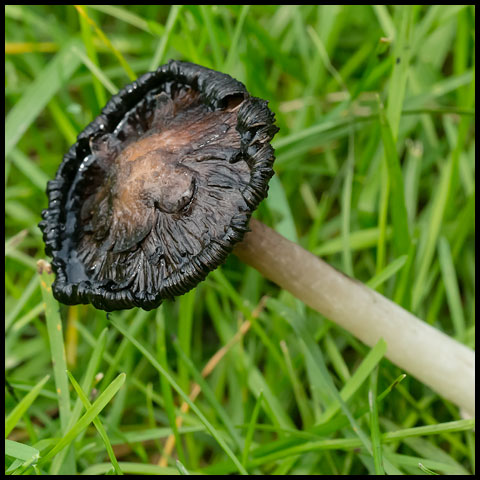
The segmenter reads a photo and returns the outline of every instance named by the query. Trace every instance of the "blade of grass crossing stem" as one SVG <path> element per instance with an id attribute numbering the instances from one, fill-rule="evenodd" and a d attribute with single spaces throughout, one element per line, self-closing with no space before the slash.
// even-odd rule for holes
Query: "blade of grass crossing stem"
<path id="1" fill-rule="evenodd" d="M 75 39 L 66 43 L 63 47 L 45 67 L 31 84 L 27 87 L 22 96 L 15 104 L 5 119 L 5 157 L 9 154 L 38 115 L 43 110 L 50 100 L 69 80 L 81 63 L 79 58 L 72 54 L 73 48 L 80 45 L 79 40 Z"/>
<path id="2" fill-rule="evenodd" d="M 370 424 L 372 448 L 374 462 L 375 472 L 376 475 L 384 475 L 384 471 L 382 463 L 382 448 L 379 425 L 378 414 L 377 394 L 378 376 L 378 365 L 373 370 L 370 376 L 370 388 L 368 394 L 368 398 L 370 410 Z"/>
<path id="3" fill-rule="evenodd" d="M 170 385 L 164 376 L 160 374 L 160 380 L 162 395 L 165 405 L 165 410 L 175 439 L 176 449 L 180 460 L 184 465 L 186 461 L 182 442 L 177 427 L 174 401 Z M 157 357 L 160 364 L 161 364 L 165 371 L 168 371 L 167 351 L 166 344 L 165 326 L 164 309 L 161 305 L 157 310 L 156 315 L 157 337 Z"/>
<path id="4" fill-rule="evenodd" d="M 60 421 L 62 432 L 65 433 L 68 423 L 70 415 L 70 402 L 68 378 L 66 372 L 67 368 L 62 329 L 62 323 L 59 311 L 59 303 L 53 298 L 51 286 L 53 278 L 53 275 L 44 269 L 41 273 L 40 280 L 42 295 L 45 305 L 45 312 L 47 328 L 50 346 L 54 377 L 58 401 Z"/>
<path id="5" fill-rule="evenodd" d="M 398 272 L 405 264 L 409 255 L 403 255 L 393 261 L 383 270 L 378 274 L 373 277 L 366 283 L 370 288 L 375 289 L 384 283 L 390 278 Z"/>
<path id="6" fill-rule="evenodd" d="M 199 419 L 205 426 L 210 433 L 236 466 L 240 473 L 247 475 L 247 472 L 233 452 L 228 446 L 215 428 L 207 419 L 195 404 L 190 399 L 187 393 L 186 394 L 173 378 L 144 346 L 134 338 L 115 320 L 111 324 L 120 331 L 146 358 L 152 365 L 156 369 L 165 377 L 172 387 L 185 401 L 193 412 L 197 415 Z"/>
<path id="7" fill-rule="evenodd" d="M 390 193 L 391 191 L 390 207 L 392 219 L 393 235 L 393 240 L 395 249 L 397 256 L 402 255 L 407 253 L 410 245 L 410 238 L 408 220 L 404 190 L 403 174 L 398 157 L 393 133 L 386 115 L 380 104 L 379 110 L 380 118 L 381 132 L 384 149 L 384 157 L 386 162 L 389 179 Z"/>
<path id="8" fill-rule="evenodd" d="M 92 420 L 105 445 L 109 457 L 117 475 L 123 475 L 116 458 L 111 444 L 105 429 L 98 416 Z M 70 380 L 79 398 L 86 410 L 91 408 L 91 404 L 81 387 L 70 372 L 67 372 Z"/>
<path id="9" fill-rule="evenodd" d="M 16 406 L 10 413 L 5 420 L 5 439 L 17 424 L 20 419 L 30 406 L 35 400 L 39 394 L 42 388 L 51 376 L 47 375 L 34 386 L 30 391 Z"/>
<path id="10" fill-rule="evenodd" d="M 83 416 L 79 420 L 55 446 L 43 457 L 39 463 L 43 463 L 50 460 L 59 452 L 68 445 L 72 443 L 77 436 L 95 419 L 117 393 L 123 385 L 125 381 L 126 375 L 122 372 L 112 382 L 99 396 L 95 402 L 88 408 Z"/>
<path id="11" fill-rule="evenodd" d="M 165 28 L 165 32 L 161 39 L 155 52 L 154 56 L 150 65 L 150 70 L 154 70 L 158 68 L 163 61 L 165 56 L 167 45 L 178 18 L 179 14 L 182 9 L 182 5 L 171 5 Z"/>
<path id="12" fill-rule="evenodd" d="M 107 334 L 108 330 L 106 327 L 101 333 L 93 347 L 93 348 L 82 382 L 82 391 L 90 391 L 96 373 L 104 352 L 107 339 Z M 78 398 L 73 408 L 67 428 L 67 430 L 71 429 L 80 417 L 82 410 L 82 401 Z M 63 450 L 53 459 L 49 474 L 57 475 L 59 472 L 65 456 L 68 450 Z"/>
<path id="13" fill-rule="evenodd" d="M 377 243 L 378 238 L 380 234 L 380 230 L 376 227 L 351 232 L 349 236 L 349 248 L 353 251 L 359 251 L 374 247 Z M 314 254 L 318 256 L 326 256 L 341 252 L 343 239 L 339 238 L 335 238 L 324 242 L 316 247 L 309 249 Z M 387 225 L 386 232 L 386 237 L 388 240 L 391 236 L 391 227 Z"/>
<path id="14" fill-rule="evenodd" d="M 451 251 L 450 246 L 447 239 L 442 236 L 439 240 L 438 248 L 439 254 L 439 261 L 443 278 L 448 303 L 451 315 L 456 338 L 461 342 L 463 342 L 465 337 L 465 320 L 459 288 Z"/>
<path id="15" fill-rule="evenodd" d="M 180 359 L 191 373 L 196 382 L 201 388 L 203 394 L 209 402 L 218 416 L 223 422 L 232 439 L 239 450 L 241 450 L 242 444 L 239 436 L 227 413 L 215 397 L 215 394 L 201 374 L 195 367 L 192 361 L 180 347 L 178 340 L 173 340 L 173 345 Z"/>

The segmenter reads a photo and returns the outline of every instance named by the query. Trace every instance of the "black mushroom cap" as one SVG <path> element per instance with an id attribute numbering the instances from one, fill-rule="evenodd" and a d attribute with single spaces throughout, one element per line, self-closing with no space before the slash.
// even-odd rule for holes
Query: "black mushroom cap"
<path id="1" fill-rule="evenodd" d="M 66 304 L 92 303 L 96 308 L 108 311 L 138 307 L 149 310 L 159 306 L 162 300 L 186 293 L 206 277 L 209 272 L 219 266 L 248 230 L 248 223 L 252 212 L 267 195 L 268 183 L 273 173 L 274 152 L 270 142 L 278 130 L 266 101 L 250 96 L 244 85 L 227 75 L 191 63 L 172 61 L 153 72 L 145 74 L 113 96 L 97 118 L 87 126 L 65 156 L 54 179 L 47 184 L 49 207 L 42 212 L 43 221 L 39 224 L 56 277 L 53 287 L 54 297 Z"/>

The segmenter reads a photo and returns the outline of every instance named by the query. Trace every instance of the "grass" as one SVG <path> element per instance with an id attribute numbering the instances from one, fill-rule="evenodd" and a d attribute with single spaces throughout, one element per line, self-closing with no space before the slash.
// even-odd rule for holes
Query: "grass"
<path id="1" fill-rule="evenodd" d="M 252 94 L 268 100 L 281 130 L 274 141 L 277 159 L 268 197 L 255 214 L 270 226 L 474 349 L 475 330 L 475 139 L 475 7 L 462 5 L 402 6 L 32 6 L 6 5 L 5 248 L 6 471 L 19 474 L 347 474 L 474 474 L 474 419 L 464 419 L 458 409 L 384 359 L 385 344 L 369 348 L 232 257 L 190 293 L 151 312 L 133 310 L 108 315 L 89 306 L 64 307 L 51 297 L 50 276 L 36 272 L 36 261 L 45 257 L 38 221 L 46 202 L 45 188 L 75 137 L 100 111 L 108 97 L 132 79 L 172 58 L 192 61 L 227 72 L 244 83 Z"/>

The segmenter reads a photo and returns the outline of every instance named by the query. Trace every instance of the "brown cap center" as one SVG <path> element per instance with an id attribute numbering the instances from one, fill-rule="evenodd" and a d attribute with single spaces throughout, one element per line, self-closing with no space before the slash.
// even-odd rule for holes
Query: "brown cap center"
<path id="1" fill-rule="evenodd" d="M 149 208 L 155 207 L 163 212 L 172 214 L 180 212 L 191 203 L 195 192 L 195 172 L 181 163 L 179 156 L 162 149 L 158 149 L 144 154 L 130 161 L 122 161 L 122 153 L 117 160 L 117 172 L 118 176 L 116 197 L 121 203 L 133 204 L 140 200 Z"/>

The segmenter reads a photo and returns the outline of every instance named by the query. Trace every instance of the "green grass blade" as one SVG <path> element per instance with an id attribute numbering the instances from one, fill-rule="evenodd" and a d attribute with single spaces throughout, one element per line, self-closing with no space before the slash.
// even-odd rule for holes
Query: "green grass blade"
<path id="1" fill-rule="evenodd" d="M 385 354 L 387 346 L 384 340 L 380 339 L 374 347 L 369 352 L 350 378 L 347 381 L 340 392 L 340 396 L 345 402 L 349 400 L 365 381 L 374 369 L 379 363 Z M 325 411 L 320 418 L 317 423 L 326 423 L 340 408 L 340 404 L 334 404 Z"/>
<path id="2" fill-rule="evenodd" d="M 190 399 L 187 393 L 186 394 L 173 378 L 160 364 L 150 352 L 141 344 L 137 340 L 131 336 L 129 332 L 119 325 L 117 321 L 112 321 L 112 325 L 120 331 L 148 360 L 161 375 L 165 377 L 172 387 L 183 399 L 189 406 L 192 411 L 197 415 L 200 420 L 237 467 L 239 472 L 245 475 L 248 474 L 238 459 L 225 442 L 219 433 L 207 419 L 195 404 Z"/>
<path id="3" fill-rule="evenodd" d="M 162 37 L 155 52 L 154 56 L 150 65 L 149 70 L 154 70 L 158 68 L 164 60 L 165 55 L 168 43 L 180 13 L 182 9 L 182 5 L 171 5 L 165 28 L 165 32 Z"/>
<path id="4" fill-rule="evenodd" d="M 183 446 L 176 422 L 176 415 L 171 386 L 163 375 L 160 375 L 160 381 L 163 399 L 164 399 L 166 412 L 175 440 L 176 449 L 180 460 L 182 464 L 186 464 L 186 459 Z M 164 307 L 160 306 L 157 310 L 156 314 L 157 338 L 157 357 L 159 362 L 167 372 L 169 369 L 167 354 L 165 323 L 165 316 Z"/>
<path id="5" fill-rule="evenodd" d="M 93 40 L 93 36 L 90 28 L 86 19 L 81 15 L 79 15 L 79 19 L 80 23 L 83 42 L 84 43 L 90 65 L 95 67 L 99 70 L 99 65 L 97 53 Z M 106 94 L 104 89 L 98 78 L 94 75 L 92 78 L 93 85 L 99 109 L 103 108 L 106 102 Z M 112 92 L 116 94 L 116 91 Z"/>
<path id="6" fill-rule="evenodd" d="M 173 341 L 173 345 L 181 361 L 192 375 L 196 383 L 201 387 L 202 393 L 207 399 L 218 416 L 223 422 L 233 441 L 239 450 L 241 449 L 242 445 L 240 438 L 234 426 L 227 413 L 220 403 L 216 398 L 214 393 L 206 381 L 190 359 L 181 348 L 178 340 L 174 339 Z"/>
<path id="7" fill-rule="evenodd" d="M 62 320 L 60 315 L 58 302 L 54 299 L 51 286 L 53 281 L 53 273 L 48 273 L 44 267 L 40 274 L 40 284 L 43 298 L 45 305 L 45 310 L 47 329 L 53 366 L 53 372 L 58 399 L 58 404 L 62 431 L 65 432 L 68 424 L 71 412 L 70 407 L 70 401 L 68 377 L 66 373 L 67 369 L 62 326 Z"/>
<path id="8" fill-rule="evenodd" d="M 107 337 L 107 328 L 105 328 L 99 336 L 93 348 L 89 360 L 82 382 L 82 390 L 86 391 L 90 391 L 92 385 L 106 345 Z M 80 398 L 78 398 L 72 410 L 68 425 L 67 430 L 71 429 L 79 419 L 82 411 L 82 402 Z M 50 473 L 54 475 L 58 474 L 65 459 L 68 450 L 63 450 L 53 459 Z"/>
<path id="9" fill-rule="evenodd" d="M 102 393 L 80 419 L 52 449 L 42 458 L 41 463 L 46 462 L 51 459 L 64 448 L 70 444 L 100 413 L 121 388 L 125 381 L 126 375 L 122 372 Z"/>
<path id="10" fill-rule="evenodd" d="M 20 419 L 30 406 L 35 400 L 39 394 L 42 388 L 49 379 L 51 375 L 47 375 L 34 386 L 30 391 L 18 404 L 10 413 L 5 420 L 5 439 L 17 424 Z"/>
<path id="11" fill-rule="evenodd" d="M 109 439 L 106 431 L 98 416 L 92 420 L 105 445 L 108 454 L 117 475 L 124 475 L 119 466 Z M 79 398 L 86 410 L 92 407 L 90 402 L 81 387 L 70 372 L 68 372 L 69 378 Z"/>
<path id="12" fill-rule="evenodd" d="M 465 335 L 466 325 L 460 293 L 455 269 L 453 261 L 451 249 L 447 239 L 442 236 L 439 240 L 438 248 L 439 254 L 439 260 L 445 288 L 446 294 L 456 338 L 460 341 L 464 341 Z"/>
<path id="13" fill-rule="evenodd" d="M 233 67 L 234 62 L 238 56 L 238 47 L 239 41 L 242 31 L 245 20 L 250 8 L 250 5 L 242 5 L 240 13 L 234 32 L 233 36 L 228 53 L 223 66 L 222 71 L 230 74 Z"/>
<path id="14" fill-rule="evenodd" d="M 317 380 L 321 380 L 321 384 L 328 390 L 328 396 L 332 399 L 331 403 L 327 406 L 327 410 L 322 416 L 324 422 L 328 417 L 327 412 L 332 411 L 338 406 L 348 418 L 356 435 L 360 438 L 367 451 L 371 452 L 371 445 L 365 434 L 360 428 L 349 410 L 340 394 L 335 387 L 324 362 L 322 354 L 318 346 L 315 342 L 305 323 L 305 319 L 300 317 L 295 311 L 287 307 L 277 300 L 273 299 L 267 299 L 267 306 L 274 309 L 285 319 L 290 323 L 296 334 L 303 343 L 305 347 L 305 354 L 311 366 L 315 371 Z M 384 350 L 386 349 L 385 341 L 381 340 L 377 345 Z M 317 419 L 317 423 L 323 422 Z"/>
<path id="15" fill-rule="evenodd" d="M 191 475 L 191 474 L 179 460 L 176 460 L 176 465 L 178 472 L 182 475 Z"/>
<path id="16" fill-rule="evenodd" d="M 388 96 L 387 115 L 388 121 L 392 130 L 392 135 L 395 143 L 398 138 L 398 134 L 402 108 L 404 103 L 411 53 L 411 41 L 413 26 L 413 6 L 409 5 L 400 5 L 395 7 L 396 13 L 396 35 L 394 39 L 394 46 L 393 53 L 395 60 L 389 87 Z"/>
<path id="17" fill-rule="evenodd" d="M 131 81 L 135 80 L 136 76 L 128 63 L 125 59 L 121 52 L 116 48 L 102 30 L 102 29 L 98 27 L 94 20 L 90 17 L 84 7 L 80 5 L 74 5 L 79 15 L 82 16 L 95 31 L 98 36 L 102 41 L 105 45 L 112 53 L 117 59 L 125 71 Z"/>
<path id="18" fill-rule="evenodd" d="M 368 394 L 370 413 L 370 424 L 372 448 L 375 470 L 375 475 L 385 475 L 382 459 L 382 448 L 378 416 L 379 414 L 378 410 L 377 397 L 378 373 L 378 367 L 375 367 L 370 376 L 370 388 Z"/>
<path id="19" fill-rule="evenodd" d="M 375 289 L 384 283 L 390 278 L 398 272 L 404 266 L 407 260 L 408 255 L 403 255 L 393 261 L 383 270 L 378 274 L 371 278 L 366 284 L 373 289 Z"/>
<path id="20" fill-rule="evenodd" d="M 39 276 L 35 273 L 26 287 L 21 296 L 16 302 L 14 306 L 5 316 L 5 331 L 7 331 L 13 323 L 22 309 L 36 291 L 39 285 Z M 5 249 L 7 252 L 7 245 Z"/>
<path id="21" fill-rule="evenodd" d="M 97 101 L 99 110 L 104 106 L 106 102 L 105 97 L 105 88 L 112 95 L 118 93 L 119 89 L 105 74 L 97 64 L 93 61 L 78 48 L 74 48 L 73 51 L 81 60 L 86 67 L 91 71 L 92 75 L 95 80 L 95 85 L 99 85 L 95 89 L 97 97 Z"/>
<path id="22" fill-rule="evenodd" d="M 245 436 L 245 440 L 243 452 L 242 457 L 242 464 L 245 468 L 248 458 L 255 430 L 255 427 L 262 403 L 263 396 L 263 392 L 260 391 L 255 404 Z"/>
<path id="23" fill-rule="evenodd" d="M 388 174 L 391 197 L 389 202 L 391 211 L 394 244 L 397 255 L 402 255 L 407 253 L 410 245 L 410 237 L 408 219 L 405 198 L 405 194 L 402 170 L 400 164 L 394 139 L 387 116 L 380 105 L 380 119 L 381 131 Z"/>
<path id="24" fill-rule="evenodd" d="M 40 452 L 36 448 L 17 442 L 11 440 L 5 439 L 5 455 L 22 461 L 31 463 L 37 461 L 40 456 Z"/>
<path id="25" fill-rule="evenodd" d="M 59 90 L 65 86 L 80 64 L 80 59 L 72 53 L 75 47 L 79 48 L 80 44 L 77 39 L 72 39 L 65 44 L 62 48 L 28 87 L 23 94 L 21 98 L 10 111 L 7 116 L 5 122 L 5 156 L 9 155 L 20 139 L 51 99 Z"/>
<path id="26" fill-rule="evenodd" d="M 44 192 L 46 188 L 47 182 L 49 178 L 38 165 L 22 152 L 15 148 L 10 152 L 10 157 L 13 163 L 25 176 L 33 184 L 41 191 Z"/>
<path id="27" fill-rule="evenodd" d="M 208 33 L 213 56 L 214 60 L 213 65 L 214 68 L 219 69 L 222 64 L 222 51 L 217 32 L 217 28 L 214 21 L 212 11 L 211 5 L 199 5 L 199 7 L 202 17 L 204 23 Z"/>
<path id="28" fill-rule="evenodd" d="M 150 33 L 150 30 L 148 26 L 148 22 L 139 16 L 132 12 L 128 10 L 117 5 L 86 5 L 86 7 L 91 8 L 112 16 L 124 22 L 126 22 L 146 32 Z"/>
<path id="29" fill-rule="evenodd" d="M 471 120 L 468 116 L 463 116 L 460 121 L 455 148 L 450 153 L 447 163 L 442 165 L 438 187 L 435 191 L 428 217 L 427 226 L 422 230 L 423 237 L 422 248 L 419 248 L 418 256 L 419 260 L 418 269 L 412 289 L 412 310 L 416 311 L 424 297 L 426 292 L 424 287 L 429 271 L 430 266 L 434 255 L 444 216 L 455 188 L 455 179 L 458 174 L 458 167 L 460 152 L 463 150 Z M 473 75 L 465 102 L 465 107 L 469 107 L 474 102 L 475 94 L 475 76 Z"/>
<path id="30" fill-rule="evenodd" d="M 196 290 L 194 289 L 184 295 L 179 299 L 178 324 L 178 330 L 177 335 L 180 346 L 185 355 L 189 356 L 191 352 L 192 332 L 193 328 L 194 310 Z M 188 367 L 183 363 L 179 363 L 178 370 L 179 384 L 183 389 L 188 391 L 189 387 Z"/>

